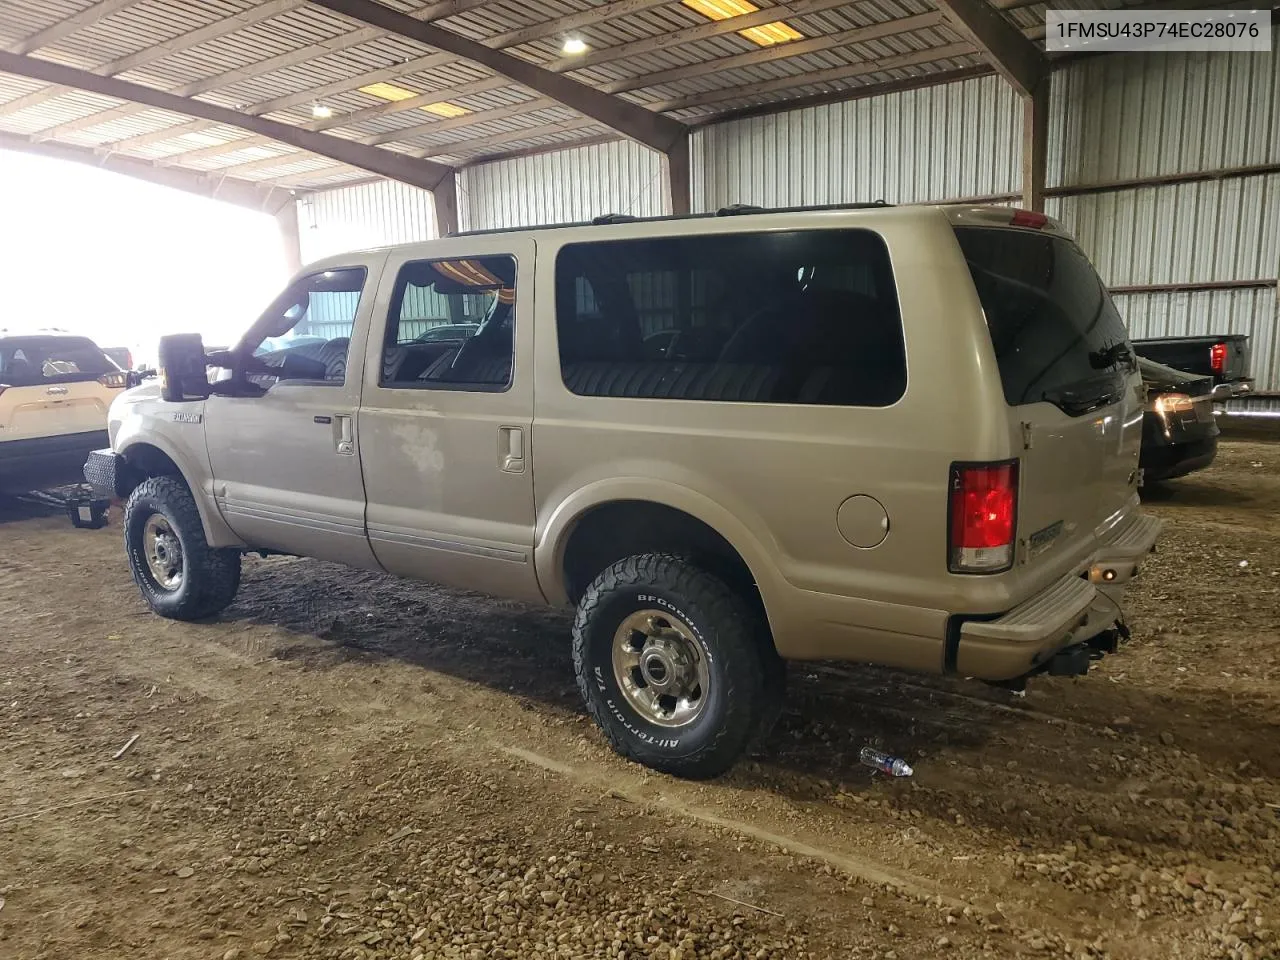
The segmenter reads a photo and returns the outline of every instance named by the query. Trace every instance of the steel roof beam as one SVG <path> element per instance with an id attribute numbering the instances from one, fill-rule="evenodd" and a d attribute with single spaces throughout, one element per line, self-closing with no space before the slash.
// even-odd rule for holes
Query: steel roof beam
<path id="1" fill-rule="evenodd" d="M 653 149 L 664 152 L 677 143 L 687 130 L 684 124 L 598 90 L 435 25 L 418 20 L 370 0 L 308 0 L 313 4 L 480 64 L 539 94 L 551 97 L 580 113 Z"/>
<path id="2" fill-rule="evenodd" d="M 615 0 L 600 6 L 592 7 L 572 15 L 553 19 L 509 31 L 482 41 L 488 46 L 497 49 L 521 45 L 554 35 L 567 33 L 596 24 L 642 12 L 655 7 L 669 5 L 673 0 Z"/>
<path id="3" fill-rule="evenodd" d="M 363 138 L 359 141 L 373 146 L 394 142 L 406 143 L 412 139 L 450 130 L 508 118 L 528 113 L 534 113 L 561 104 L 550 98 L 536 98 L 508 106 L 473 113 L 460 117 L 446 119 L 432 123 L 427 123 Z"/>
<path id="4" fill-rule="evenodd" d="M 349 114 L 322 119 L 299 125 L 299 129 L 319 131 L 346 126 L 350 123 L 395 112 L 389 108 L 411 109 L 439 101 L 447 97 L 464 96 L 487 91 L 500 87 L 510 86 L 510 81 L 500 77 L 489 77 L 482 80 L 462 85 L 451 90 L 438 90 L 420 95 L 409 100 L 384 103 Z M 182 163 L 192 159 L 236 152 L 249 146 L 273 142 L 275 138 L 258 136 L 195 149 L 163 158 L 160 163 Z M 374 146 L 399 139 L 399 136 L 351 138 L 353 142 Z M 262 115 L 256 111 L 245 111 L 255 116 Z"/>
<path id="5" fill-rule="evenodd" d="M 393 179 L 430 189 L 451 172 L 448 167 L 262 118 L 249 116 L 234 110 L 195 100 L 178 97 L 166 92 L 38 59 L 0 52 L 0 71 L 75 88 L 117 99 L 221 123 L 257 134 Z"/>
<path id="6" fill-rule="evenodd" d="M 672 99 L 652 104 L 653 109 L 665 112 L 731 101 L 834 81 L 840 81 L 896 68 L 924 64 L 960 56 L 972 55 L 975 51 L 969 43 L 963 42 L 862 63 L 749 84 L 745 84 L 699 94 Z"/>
<path id="7" fill-rule="evenodd" d="M 637 78 L 605 87 L 606 92 L 616 92 L 615 86 L 628 91 L 729 68 L 776 60 L 937 25 L 944 19 L 939 12 L 930 13 L 884 22 L 806 41 L 801 41 Z M 543 108 L 556 101 L 542 99 L 444 121 L 438 121 L 359 138 L 359 142 L 371 145 L 406 142 L 420 136 L 426 136 L 449 129 L 500 119 Z M 367 116 L 385 114 L 396 108 L 415 107 L 420 100 L 433 100 L 434 94 L 382 105 L 320 122 L 328 126 L 345 126 Z M 181 163 L 190 158 L 236 152 L 249 144 L 243 141 L 232 141 L 223 146 L 213 146 L 166 158 L 163 162 Z M 251 169 L 270 164 L 270 158 L 245 164 L 234 164 L 230 169 Z M 449 92 L 450 97 L 461 95 L 466 85 Z M 631 4 L 637 0 L 622 0 Z"/>
<path id="8" fill-rule="evenodd" d="M 389 81 L 460 59 L 450 54 L 433 53 L 401 64 L 386 67 L 245 107 L 245 111 L 257 115 L 267 114 L 318 100 L 331 95 L 349 92 L 370 84 Z M 519 45 L 611 18 L 625 16 L 658 6 L 669 4 L 672 0 L 615 0 L 600 7 L 595 7 L 573 16 L 548 21 L 511 31 L 485 40 L 486 45 L 496 49 Z M 371 27 L 345 36 L 341 47 L 335 46 L 333 41 L 285 54 L 248 68 L 240 68 L 175 91 L 178 95 L 190 96 L 294 65 L 381 35 L 382 31 Z M 172 139 L 165 131 L 156 131 L 115 141 L 109 146 L 116 148 L 145 145 Z M 202 121 L 170 127 L 174 136 L 206 129 L 213 124 Z M 425 15 L 433 8 L 409 14 L 416 18 L 433 19 Z M 447 90 L 447 96 L 457 96 L 456 92 Z M 341 122 L 345 117 L 333 118 Z"/>
<path id="9" fill-rule="evenodd" d="M 411 156 L 424 158 L 454 156 L 504 144 L 569 132 L 599 125 L 597 121 L 587 118 L 578 118 L 571 121 L 551 123 L 475 138 L 438 144 L 416 150 Z M 266 182 L 290 182 L 297 174 L 266 178 Z M 570 142 L 559 146 L 565 149 L 572 149 L 577 144 Z M 289 162 L 288 158 L 280 158 L 279 167 Z M 236 165 L 226 168 L 228 172 L 237 171 Z M 329 170 L 331 167 L 323 167 L 318 170 Z"/>
<path id="10" fill-rule="evenodd" d="M 985 59 L 1023 96 L 1032 96 L 1049 71 L 1048 60 L 1035 44 L 1024 36 L 1021 31 L 985 0 L 935 0 L 936 4 L 959 33 L 982 52 Z"/>
<path id="11" fill-rule="evenodd" d="M 914 30 L 938 26 L 944 19 L 939 12 L 932 12 L 909 17 L 891 20 L 869 26 L 856 28 L 828 35 L 790 42 L 726 57 L 626 79 L 603 85 L 599 88 L 609 93 L 618 93 L 651 87 L 729 69 L 760 64 L 840 47 Z"/>
<path id="12" fill-rule="evenodd" d="M 145 161 L 119 155 L 100 156 L 88 148 L 45 142 L 37 142 L 16 134 L 0 133 L 0 148 L 88 165 L 142 180 L 261 211 L 272 213 L 291 205 L 293 197 L 288 189 L 231 178 L 206 176 L 192 171 L 157 168 Z"/>
<path id="13" fill-rule="evenodd" d="M 413 137 L 443 132 L 458 128 L 535 112 L 552 107 L 561 106 L 555 101 L 547 98 L 527 101 L 510 106 L 449 119 L 396 132 L 395 136 L 383 135 L 358 141 L 372 146 L 392 139 L 403 141 Z M 246 172 L 280 166 L 300 160 L 304 154 L 294 152 L 247 162 L 228 165 L 225 170 L 238 175 Z M 200 151 L 196 151 L 159 161 L 166 164 L 171 159 L 177 162 L 184 161 Z M 247 142 L 242 140 L 229 143 L 221 146 L 220 153 L 232 153 L 231 147 Z"/>
<path id="14" fill-rule="evenodd" d="M 383 31 L 373 27 L 347 33 L 252 64 L 189 83 L 170 91 L 178 96 L 191 97 L 353 47 L 385 35 Z M 322 87 L 246 107 L 249 112 L 263 114 L 313 100 L 328 93 L 355 89 L 362 85 L 396 77 L 407 71 L 426 69 L 458 59 L 452 56 L 436 53 L 393 67 L 374 71 L 349 81 L 338 81 Z M 126 105 L 75 120 L 43 132 L 41 136 L 54 136 L 74 130 L 85 129 L 140 112 L 140 107 Z M 451 15 L 482 5 L 490 0 L 449 0 L 414 12 L 412 16 L 424 18 Z M 151 138 L 156 135 L 151 133 L 111 143 L 110 147 L 162 141 L 168 137 Z M 184 133 L 208 128 L 211 124 L 203 122 L 198 125 L 188 125 Z M 289 8 L 301 5 L 306 0 L 277 0 L 291 4 Z"/>
<path id="15" fill-rule="evenodd" d="M 561 57 L 546 64 L 544 68 L 556 72 L 571 72 L 633 56 L 645 54 L 687 44 L 792 17 L 816 13 L 847 5 L 850 0 L 793 0 L 793 1 L 722 20 L 710 21 L 659 35 L 587 52 L 583 55 Z"/>
<path id="16" fill-rule="evenodd" d="M 426 158 L 458 155 L 458 151 L 469 152 L 507 143 L 573 131 L 599 125 L 598 121 L 588 118 L 579 118 L 568 122 L 558 122 L 460 141 L 437 144 L 415 151 L 414 155 Z M 569 148 L 574 144 L 568 143 L 564 147 Z"/>

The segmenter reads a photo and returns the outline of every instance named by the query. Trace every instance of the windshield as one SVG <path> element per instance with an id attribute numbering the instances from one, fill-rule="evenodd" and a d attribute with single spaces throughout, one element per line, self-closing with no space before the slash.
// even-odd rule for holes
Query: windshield
<path id="1" fill-rule="evenodd" d="M 108 373 L 116 372 L 120 369 L 91 341 L 84 337 L 38 336 L 0 339 L 0 384 L 12 387 L 74 382 L 95 380 Z"/>
<path id="2" fill-rule="evenodd" d="M 1013 229 L 959 227 L 955 230 L 984 310 L 1007 402 L 1015 406 L 1048 400 L 1074 416 L 1116 401 L 1124 387 L 1124 376 L 1135 364 L 1126 329 L 1099 277 L 1079 247 L 1065 238 Z"/>

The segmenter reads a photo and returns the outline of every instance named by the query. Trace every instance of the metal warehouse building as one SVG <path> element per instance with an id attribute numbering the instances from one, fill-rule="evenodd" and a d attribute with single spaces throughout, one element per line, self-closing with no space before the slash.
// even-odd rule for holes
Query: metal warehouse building
<path id="1" fill-rule="evenodd" d="M 1045 4 L 1015 0 L 796 0 L 779 4 L 741 0 L 540 0 L 526 4 L 501 0 L 3 0 L 0 4 L 0 147 L 76 160 L 275 213 L 302 262 L 342 249 L 431 238 L 441 232 L 584 220 L 606 213 L 641 215 L 714 210 L 729 204 L 792 205 L 884 200 L 893 203 L 984 201 L 1042 209 L 1072 229 L 1107 281 L 1134 336 L 1248 333 L 1259 390 L 1280 391 L 1277 284 L 1280 267 L 1280 59 L 1272 53 L 1151 53 L 1050 57 L 1044 53 Z M 1280 43 L 1272 11 L 1272 46 Z"/>

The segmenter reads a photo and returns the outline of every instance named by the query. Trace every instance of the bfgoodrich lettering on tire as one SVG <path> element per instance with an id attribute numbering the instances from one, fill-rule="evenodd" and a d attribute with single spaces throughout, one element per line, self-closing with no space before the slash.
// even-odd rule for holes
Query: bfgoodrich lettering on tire
<path id="1" fill-rule="evenodd" d="M 625 558 L 604 571 L 587 588 L 577 610 L 573 632 L 573 653 L 578 685 L 591 713 L 616 751 L 647 766 L 685 777 L 713 777 L 727 770 L 763 729 L 759 712 L 769 698 L 765 671 L 782 666 L 766 636 L 760 617 L 726 584 L 682 557 L 655 554 Z"/>
<path id="2" fill-rule="evenodd" d="M 175 477 L 163 476 L 146 480 L 133 491 L 126 504 L 124 518 L 125 545 L 132 575 L 153 612 L 172 619 L 191 620 L 212 616 L 230 604 L 238 589 L 240 576 L 240 553 L 233 549 L 215 549 L 208 546 L 195 502 L 185 483 Z"/>

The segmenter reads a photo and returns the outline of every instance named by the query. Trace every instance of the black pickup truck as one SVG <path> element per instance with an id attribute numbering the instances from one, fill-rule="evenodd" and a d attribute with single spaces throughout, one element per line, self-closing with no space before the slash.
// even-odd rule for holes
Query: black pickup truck
<path id="1" fill-rule="evenodd" d="M 1219 401 L 1249 393 L 1253 388 L 1253 379 L 1250 375 L 1251 354 L 1248 335 L 1240 334 L 1139 339 L 1132 341 L 1133 348 L 1139 356 L 1183 372 L 1198 374 L 1213 378 L 1213 399 Z"/>

